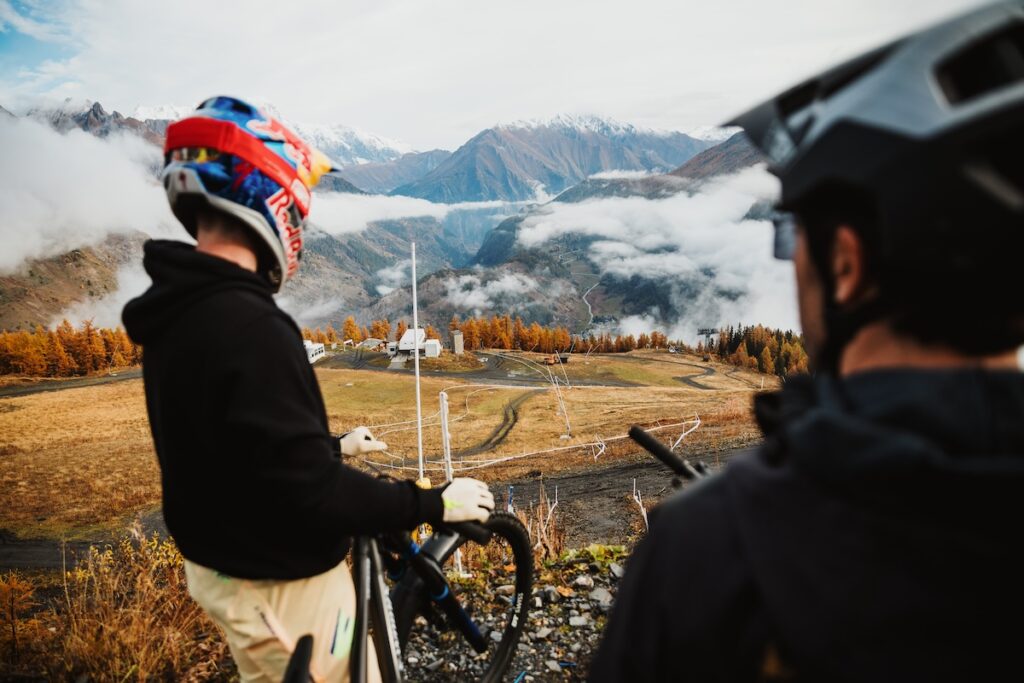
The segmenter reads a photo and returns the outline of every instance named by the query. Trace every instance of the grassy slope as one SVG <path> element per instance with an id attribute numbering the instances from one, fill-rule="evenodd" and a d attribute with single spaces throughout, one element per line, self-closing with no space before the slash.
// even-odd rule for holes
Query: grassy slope
<path id="1" fill-rule="evenodd" d="M 0 527 L 23 537 L 95 538 L 100 532 L 120 527 L 136 513 L 157 507 L 160 495 L 159 473 L 150 438 L 141 380 L 126 381 L 0 400 Z M 440 452 L 440 431 L 436 417 L 439 390 L 446 389 L 450 398 L 452 445 L 455 452 L 484 442 L 502 422 L 507 402 L 529 393 L 518 413 L 518 422 L 505 441 L 483 459 L 606 439 L 624 433 L 630 424 L 672 423 L 699 414 L 705 425 L 689 440 L 693 449 L 705 451 L 731 447 L 757 438 L 749 414 L 752 381 L 725 376 L 728 366 L 714 366 L 719 373 L 700 380 L 721 390 L 703 391 L 682 385 L 672 377 L 696 373 L 700 369 L 660 362 L 668 353 L 643 360 L 644 354 L 593 356 L 585 363 L 576 355 L 565 368 L 572 378 L 612 377 L 648 385 L 635 387 L 562 389 L 574 432 L 571 440 L 560 439 L 566 430 L 553 389 L 482 388 L 459 379 L 426 376 L 422 380 L 425 452 L 435 462 Z M 358 424 L 370 425 L 390 445 L 390 455 L 375 454 L 376 462 L 414 467 L 416 463 L 416 431 L 413 424 L 391 424 L 415 419 L 413 376 L 368 370 L 317 369 L 333 432 L 339 433 Z M 580 451 L 528 458 L 473 473 L 487 480 L 503 480 L 538 471 L 547 473 L 592 465 L 591 451 Z M 628 442 L 610 442 L 604 460 L 640 457 Z"/>

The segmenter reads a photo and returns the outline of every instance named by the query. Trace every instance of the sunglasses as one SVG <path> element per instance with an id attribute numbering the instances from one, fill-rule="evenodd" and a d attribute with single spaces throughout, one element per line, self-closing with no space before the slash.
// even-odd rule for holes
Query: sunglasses
<path id="1" fill-rule="evenodd" d="M 776 259 L 785 260 L 793 260 L 796 248 L 797 236 L 797 220 L 795 214 L 781 211 L 774 211 L 771 217 L 774 227 L 774 235 L 773 254 Z"/>

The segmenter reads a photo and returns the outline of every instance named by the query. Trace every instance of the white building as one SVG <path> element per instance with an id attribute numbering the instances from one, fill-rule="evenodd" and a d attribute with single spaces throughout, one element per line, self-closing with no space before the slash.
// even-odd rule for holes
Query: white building
<path id="1" fill-rule="evenodd" d="M 303 340 L 304 345 L 308 361 L 312 364 L 319 360 L 325 356 L 325 345 L 322 343 L 315 343 L 308 340 Z"/>
<path id="2" fill-rule="evenodd" d="M 422 328 L 417 330 L 407 329 L 397 344 L 393 343 L 389 344 L 388 349 L 390 355 L 402 354 L 411 355 L 414 349 L 418 349 L 422 357 L 433 358 L 439 357 L 441 352 L 441 341 L 434 339 L 426 339 L 425 331 Z"/>

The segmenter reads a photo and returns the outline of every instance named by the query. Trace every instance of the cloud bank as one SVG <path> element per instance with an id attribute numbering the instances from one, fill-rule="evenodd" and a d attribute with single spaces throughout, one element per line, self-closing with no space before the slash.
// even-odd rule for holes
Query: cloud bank
<path id="1" fill-rule="evenodd" d="M 116 136 L 103 140 L 74 129 L 64 135 L 34 120 L 1 117 L 0 138 L 3 142 L 3 152 L 0 156 L 0 238 L 4 246 L 0 251 L 0 273 L 13 271 L 26 260 L 57 255 L 73 249 L 96 244 L 112 234 L 142 231 L 154 236 L 183 233 L 169 210 L 163 189 L 148 169 L 160 164 L 160 150 L 133 136 Z"/>
<path id="2" fill-rule="evenodd" d="M 648 331 L 654 327 L 667 330 L 670 336 L 693 339 L 697 328 L 744 322 L 798 329 L 798 323 L 792 265 L 772 259 L 772 231 L 770 223 L 746 217 L 754 205 L 776 198 L 779 182 L 759 166 L 730 176 L 710 181 L 691 194 L 681 193 L 661 200 L 636 197 L 599 199 L 573 204 L 552 203 L 524 221 L 518 238 L 525 246 L 535 247 L 569 233 L 595 237 L 586 254 L 606 278 L 626 280 L 636 275 L 655 282 L 666 291 L 677 316 L 658 309 L 620 320 L 617 327 L 625 332 Z"/>
<path id="3" fill-rule="evenodd" d="M 412 260 L 411 259 L 403 259 L 392 265 L 381 269 L 376 272 L 376 277 L 379 283 L 376 287 L 378 294 L 382 295 L 386 295 L 405 284 L 411 284 L 411 268 Z"/>
<path id="4" fill-rule="evenodd" d="M 309 221 L 325 232 L 335 235 L 340 235 L 363 231 L 370 224 L 379 221 L 421 217 L 430 217 L 440 220 L 455 212 L 514 207 L 514 203 L 496 201 L 441 204 L 422 199 L 402 196 L 364 195 L 331 192 L 314 195 L 310 211 Z"/>
<path id="5" fill-rule="evenodd" d="M 484 282 L 481 277 L 473 274 L 462 275 L 445 280 L 445 299 L 457 308 L 472 311 L 474 315 L 479 316 L 486 312 L 490 312 L 500 307 L 506 310 L 514 310 L 518 303 L 516 299 L 539 288 L 539 283 L 534 279 L 521 273 L 505 273 L 496 279 Z"/>

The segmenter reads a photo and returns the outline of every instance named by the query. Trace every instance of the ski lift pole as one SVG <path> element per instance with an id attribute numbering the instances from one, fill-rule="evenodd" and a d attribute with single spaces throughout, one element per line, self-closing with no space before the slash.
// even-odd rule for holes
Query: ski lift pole
<path id="1" fill-rule="evenodd" d="M 422 414 L 420 383 L 419 350 L 419 335 L 417 289 L 416 258 L 415 242 L 411 242 L 411 262 L 412 290 L 414 342 L 413 346 L 416 404 L 418 461 L 419 480 L 423 481 L 425 477 L 424 470 L 423 437 Z"/>

